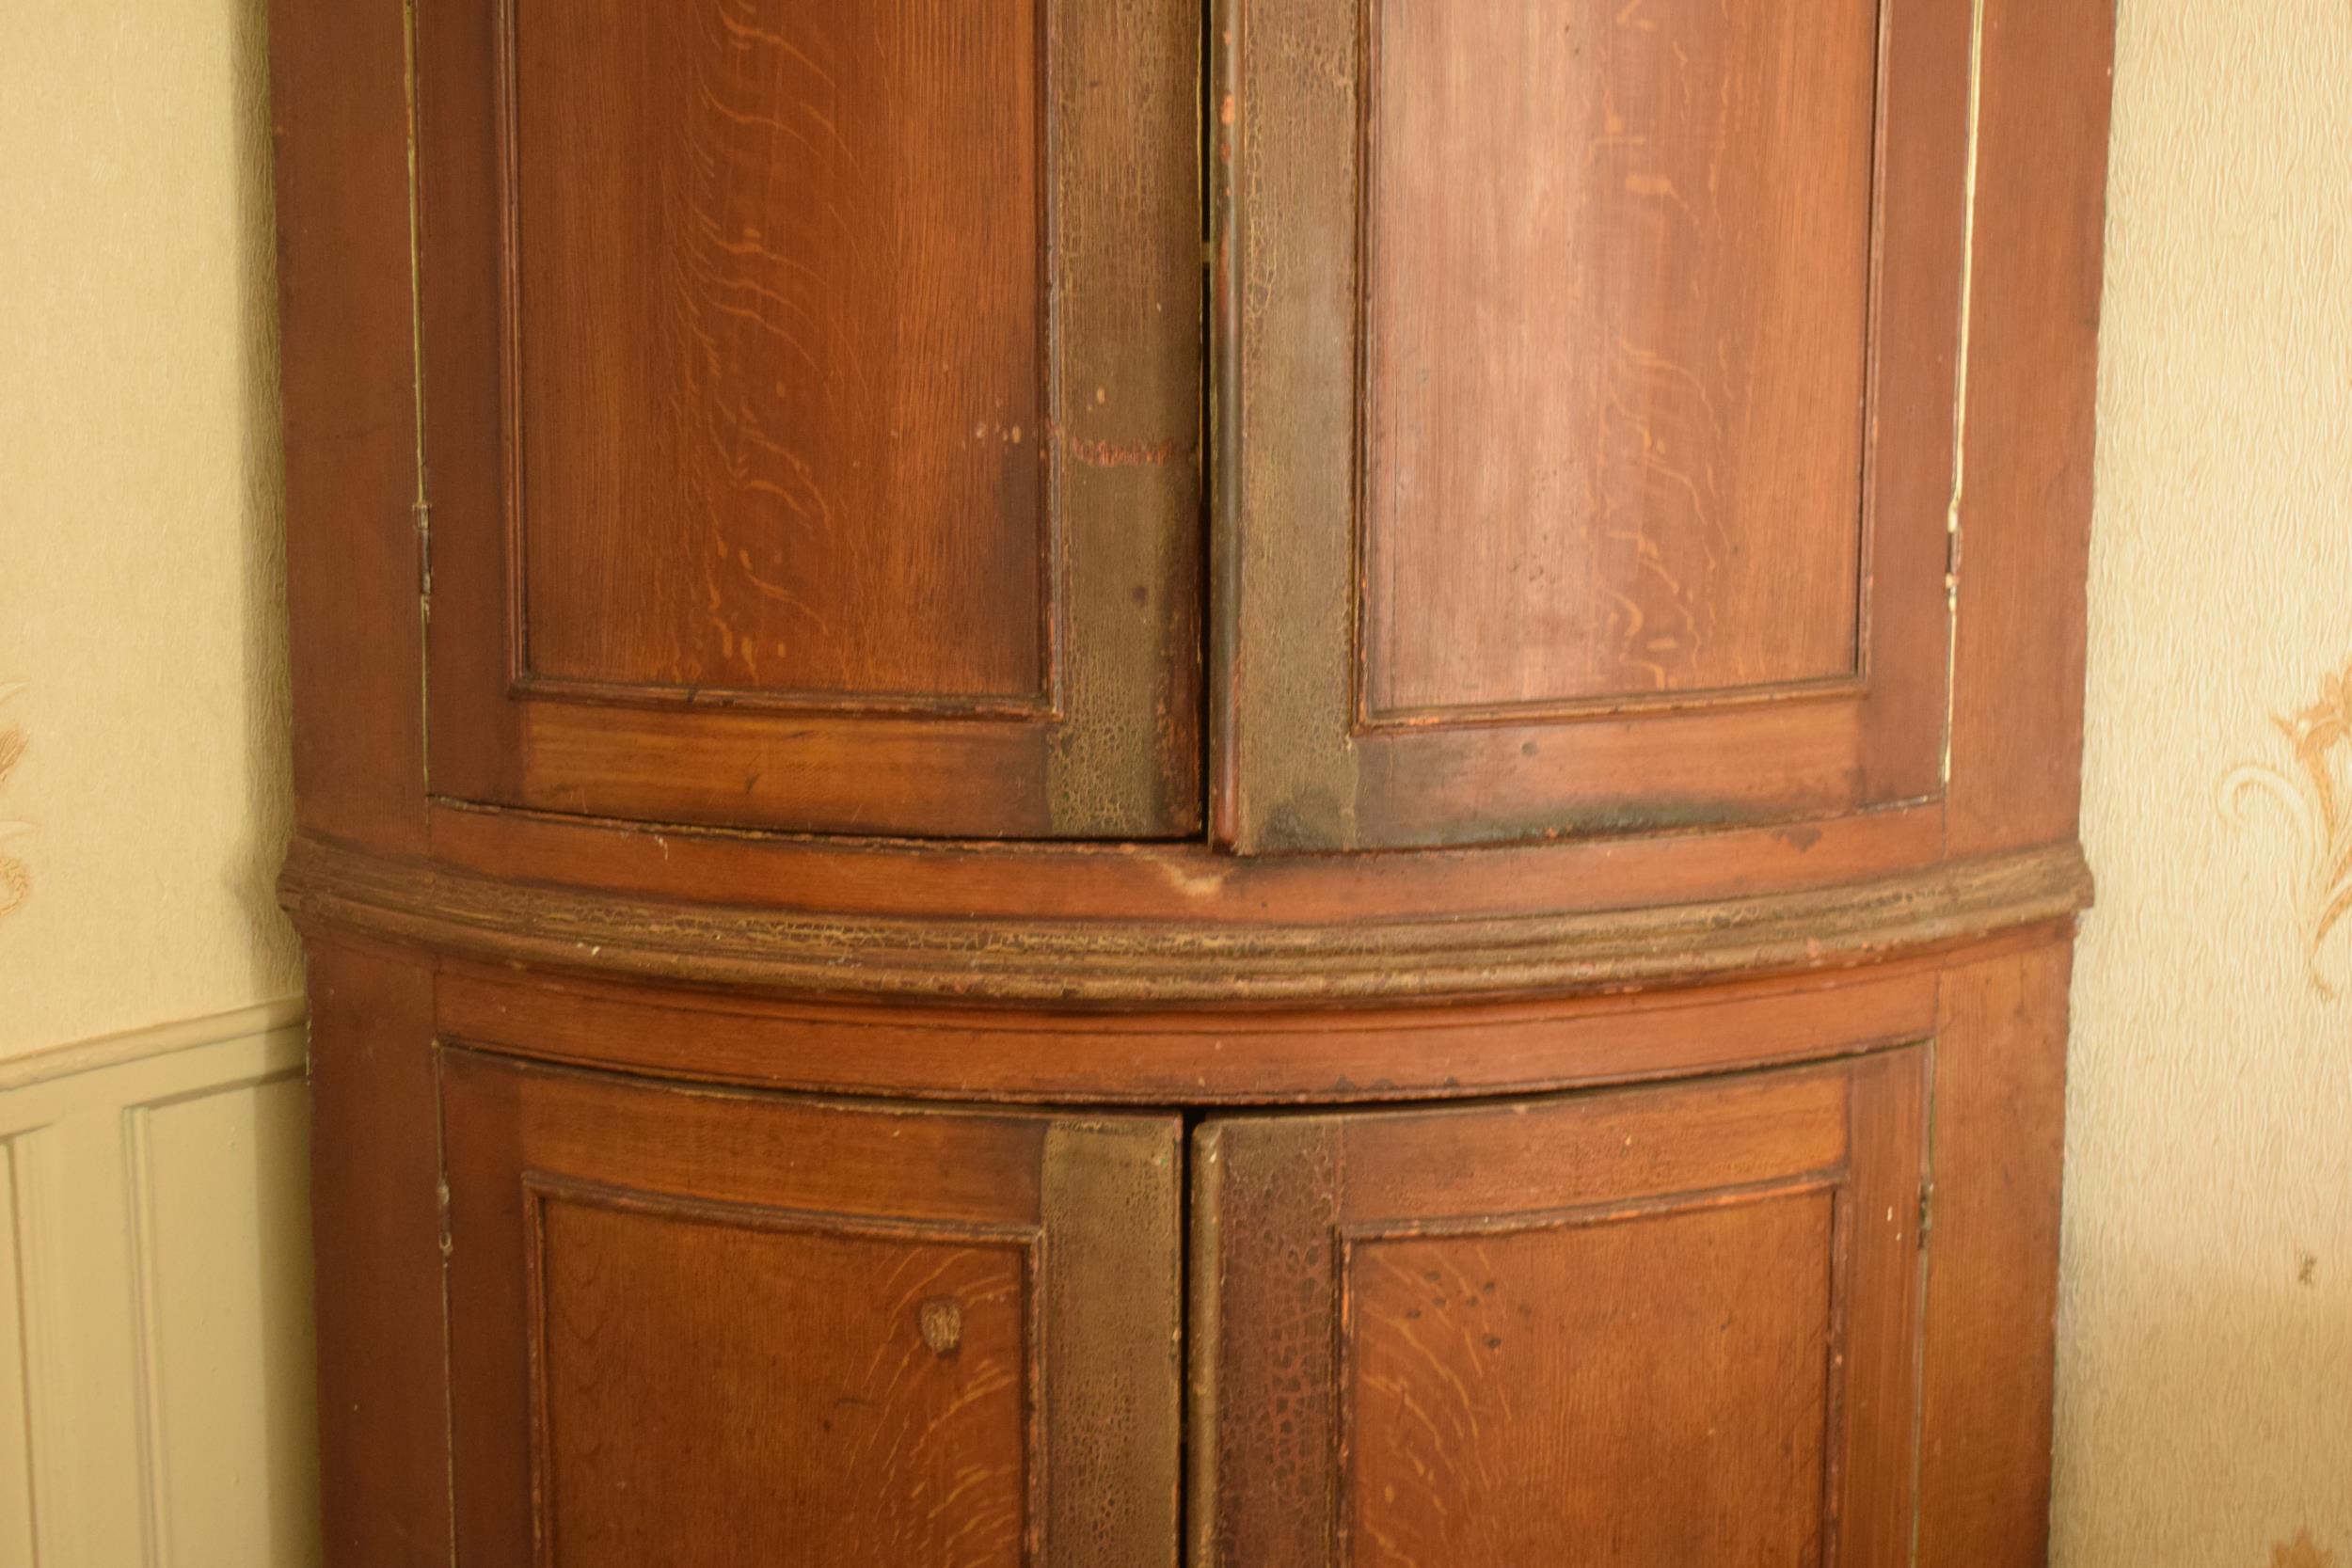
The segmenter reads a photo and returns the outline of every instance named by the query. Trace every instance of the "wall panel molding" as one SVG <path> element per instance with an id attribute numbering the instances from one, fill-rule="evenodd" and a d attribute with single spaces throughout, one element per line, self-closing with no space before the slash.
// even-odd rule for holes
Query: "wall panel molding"
<path id="1" fill-rule="evenodd" d="M 299 999 L 86 1042 L 0 1066 L 0 1560 L 39 1568 L 189 1568 L 201 1564 L 289 1568 L 318 1560 L 306 1183 L 306 1036 Z"/>

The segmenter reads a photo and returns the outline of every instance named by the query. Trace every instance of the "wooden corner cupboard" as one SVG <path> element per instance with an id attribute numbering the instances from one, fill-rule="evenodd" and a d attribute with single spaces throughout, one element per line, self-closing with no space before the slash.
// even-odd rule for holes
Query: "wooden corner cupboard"
<path id="1" fill-rule="evenodd" d="M 2069 958 L 2090 883 L 2075 836 L 2112 0 L 275 0 L 272 23 L 299 826 L 282 888 L 310 944 L 324 1502 L 328 1568 L 2022 1568 L 2044 1560 Z"/>

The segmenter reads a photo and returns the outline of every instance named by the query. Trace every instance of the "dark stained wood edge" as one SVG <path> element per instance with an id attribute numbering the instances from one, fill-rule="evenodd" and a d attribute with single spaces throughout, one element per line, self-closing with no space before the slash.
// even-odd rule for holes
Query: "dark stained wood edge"
<path id="1" fill-rule="evenodd" d="M 1954 854 L 1978 854 L 2073 834 L 2079 816 L 2089 540 L 2091 515 L 2115 1 L 1981 0 L 1978 156 L 1974 200 L 1968 377 L 1956 554 L 1955 693 L 1949 731 L 1949 836 Z"/>
<path id="2" fill-rule="evenodd" d="M 1175 1568 L 1180 1544 L 1184 1304 L 1182 1123 L 1174 1117 L 1057 1121 L 1045 1130 L 1040 1187 L 1046 1259 L 1040 1294 L 1045 1373 L 1041 1398 L 1044 1433 L 1043 1561 L 1100 1568 Z"/>
<path id="3" fill-rule="evenodd" d="M 1331 1116 L 1211 1120 L 1195 1133 L 1188 1464 L 1188 1568 L 1323 1568 L 1333 1561 L 1338 1481 L 1335 1466 L 1335 1351 L 1338 1249 L 1336 1227 L 1344 1180 L 1343 1121 Z M 1284 1416 L 1278 1425 L 1268 1406 L 1279 1400 Z M 1250 1400 L 1247 1407 L 1231 1406 L 1228 1393 Z"/>
<path id="4" fill-rule="evenodd" d="M 310 947 L 311 1153 L 324 1560 L 334 1568 L 447 1568 L 453 1556 L 451 1414 L 445 1315 L 440 1108 L 430 970 L 421 963 L 314 937 Z"/>
<path id="5" fill-rule="evenodd" d="M 532 968 L 836 996 L 1094 1005 L 1317 1003 L 1345 1000 L 1437 1000 L 1686 985 L 1742 975 L 1843 968 L 2065 918 L 2089 906 L 2091 878 L 2077 846 L 2062 845 L 1869 881 L 1705 903 L 1484 918 L 1426 917 L 1351 923 L 1236 925 L 1187 919 L 1116 921 L 867 918 L 598 895 L 388 859 L 306 835 L 294 844 L 280 887 L 284 903 L 303 924 L 352 928 L 454 954 Z"/>
<path id="6" fill-rule="evenodd" d="M 421 848 L 425 835 L 416 360 L 413 331 L 406 8 L 397 0 L 332 6 L 274 0 L 269 27 L 282 368 L 294 762 L 298 819 L 306 828 L 397 852 Z"/>
<path id="7" fill-rule="evenodd" d="M 1933 1049 L 1930 1225 L 1927 1238 L 1916 1552 L 1917 1568 L 2041 1568 L 2047 1561 L 2071 943 L 2056 942 L 2036 952 L 1956 969 L 1943 980 L 1942 1016 Z"/>
<path id="8" fill-rule="evenodd" d="M 1217 0 L 1218 65 L 1213 254 L 1217 340 L 1218 502 L 1211 518 L 1216 596 L 1213 821 L 1218 840 L 1243 849 L 1355 844 L 1355 766 L 1344 721 L 1351 709 L 1351 538 L 1348 481 L 1355 426 L 1351 355 L 1357 300 L 1358 0 Z"/>
<path id="9" fill-rule="evenodd" d="M 1187 836 L 1202 827 L 1201 482 L 1200 102 L 1201 34 L 1195 0 L 1038 0 L 1050 35 L 1052 125 L 1049 388 L 1052 509 L 1064 534 L 1057 664 L 1069 720 L 1054 733 L 1044 784 L 1056 837 Z"/>
<path id="10" fill-rule="evenodd" d="M 1211 460 L 1207 497 L 1208 607 L 1205 629 L 1207 829 L 1214 841 L 1232 844 L 1241 836 L 1238 672 L 1242 631 L 1240 537 L 1236 524 L 1244 502 L 1241 398 L 1242 297 L 1235 263 L 1246 214 L 1235 185 L 1241 26 L 1246 0 L 1209 0 L 1204 205 L 1207 223 L 1206 332 L 1213 345 L 1204 380 L 1205 404 L 1204 442 Z"/>

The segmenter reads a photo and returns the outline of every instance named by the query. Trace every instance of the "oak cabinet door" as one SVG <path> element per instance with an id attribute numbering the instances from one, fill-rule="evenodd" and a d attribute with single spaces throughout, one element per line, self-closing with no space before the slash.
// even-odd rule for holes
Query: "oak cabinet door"
<path id="1" fill-rule="evenodd" d="M 832 832 L 1060 837 L 1180 835 L 1199 826 L 1200 19 L 1184 0 L 839 0 L 824 5 L 718 0 L 423 0 L 416 7 L 431 785 L 441 797 L 628 818 Z"/>
<path id="2" fill-rule="evenodd" d="M 1905 1049 L 1823 1068 L 1491 1107 L 1212 1120 L 1197 1135 L 1192 1509 L 1195 1568 L 1584 1564 L 1892 1568 L 1910 1560 L 1924 1092 L 1920 1050 Z"/>
<path id="3" fill-rule="evenodd" d="M 1932 797 L 1942 788 L 1957 372 L 1963 325 L 1971 11 L 1964 0 L 1226 0 L 1217 123 L 1219 450 L 1214 826 L 1244 850 L 1407 846 L 1805 817 Z"/>
<path id="4" fill-rule="evenodd" d="M 695 1090 L 520 1065 L 456 1049 L 443 1066 L 456 1536 L 460 1561 L 550 1567 L 1018 1568 L 1039 1561 L 1169 1568 L 1177 1559 L 1179 1126 L 1171 1119 L 1053 1117 L 832 1104 Z"/>

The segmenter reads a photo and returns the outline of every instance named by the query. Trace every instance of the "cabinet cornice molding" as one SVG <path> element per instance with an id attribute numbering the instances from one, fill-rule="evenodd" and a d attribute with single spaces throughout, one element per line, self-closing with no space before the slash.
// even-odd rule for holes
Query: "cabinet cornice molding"
<path id="1" fill-rule="evenodd" d="M 296 919 L 524 968 L 857 999 L 1099 1006 L 1431 1002 L 1665 988 L 1778 974 L 1852 967 L 2071 919 L 2091 903 L 2092 877 L 2074 842 L 1829 887 L 1639 908 L 1472 917 L 1435 916 L 1355 923 L 1249 924 L 1208 920 L 909 919 L 686 903 L 502 880 L 421 862 L 391 859 L 307 834 L 291 849 L 280 894 Z"/>

